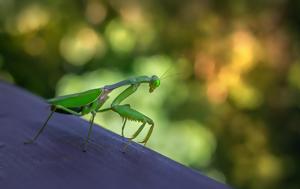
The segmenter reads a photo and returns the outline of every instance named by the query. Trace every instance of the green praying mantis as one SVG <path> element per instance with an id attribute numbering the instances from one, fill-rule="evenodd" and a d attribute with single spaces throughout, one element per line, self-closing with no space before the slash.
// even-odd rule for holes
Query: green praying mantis
<path id="1" fill-rule="evenodd" d="M 124 121 L 122 127 L 122 135 L 124 138 L 124 130 L 127 120 L 137 121 L 142 123 L 136 131 L 132 136 L 128 138 L 130 141 L 134 139 L 139 135 L 146 125 L 147 124 L 151 125 L 144 139 L 139 142 L 145 145 L 149 139 L 153 131 L 154 123 L 152 119 L 132 108 L 131 108 L 129 104 L 121 104 L 124 100 L 137 91 L 137 90 L 141 84 L 149 84 L 149 92 L 152 93 L 156 88 L 160 86 L 160 78 L 155 75 L 152 76 L 139 76 L 127 79 L 116 83 L 111 85 L 107 85 L 103 87 L 89 90 L 82 92 L 58 97 L 48 100 L 48 102 L 51 106 L 51 112 L 42 126 L 37 132 L 31 140 L 25 142 L 25 144 L 30 144 L 34 142 L 40 135 L 46 127 L 48 122 L 55 112 L 60 113 L 68 114 L 72 114 L 78 116 L 82 116 L 91 113 L 91 118 L 89 122 L 89 129 L 87 137 L 84 142 L 83 151 L 86 151 L 94 123 L 94 119 L 97 112 L 103 112 L 111 110 L 117 113 L 122 117 Z M 109 108 L 101 108 L 109 97 L 108 95 L 116 88 L 130 85 L 114 99 Z"/>

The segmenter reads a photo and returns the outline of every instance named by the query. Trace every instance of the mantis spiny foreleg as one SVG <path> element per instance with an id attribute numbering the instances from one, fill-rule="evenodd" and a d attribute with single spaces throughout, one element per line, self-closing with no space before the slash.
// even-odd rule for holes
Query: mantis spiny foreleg
<path id="1" fill-rule="evenodd" d="M 153 129 L 154 123 L 150 118 L 139 112 L 131 108 L 130 105 L 126 104 L 124 105 L 120 105 L 121 102 L 136 91 L 139 86 L 139 84 L 133 84 L 118 95 L 114 101 L 112 102 L 111 109 L 116 112 L 123 118 L 125 119 L 124 123 L 122 127 L 122 136 L 124 136 L 124 130 L 127 119 L 129 119 L 135 121 L 142 122 L 142 124 L 139 128 L 133 135 L 133 136 L 129 138 L 131 140 L 137 137 L 141 132 L 147 123 L 151 126 L 146 136 L 140 143 L 144 143 L 144 145 L 146 144 L 151 135 Z M 126 145 L 125 149 L 128 146 Z"/>
<path id="2" fill-rule="evenodd" d="M 153 131 L 154 125 L 155 124 L 151 124 L 150 128 L 145 138 L 143 138 L 145 139 L 139 142 L 140 143 L 144 143 L 145 146 L 150 137 Z"/>

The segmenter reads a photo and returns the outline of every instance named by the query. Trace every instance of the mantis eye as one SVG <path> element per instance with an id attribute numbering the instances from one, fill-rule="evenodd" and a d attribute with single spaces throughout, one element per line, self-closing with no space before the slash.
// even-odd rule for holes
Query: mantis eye
<path id="1" fill-rule="evenodd" d="M 149 93 L 150 91 L 150 93 L 154 91 L 155 88 L 156 90 L 157 86 L 158 88 L 160 84 L 160 80 L 158 79 L 153 80 L 150 84 Z"/>
<path id="2" fill-rule="evenodd" d="M 154 83 L 155 87 L 159 87 L 160 85 L 160 80 L 155 80 Z"/>

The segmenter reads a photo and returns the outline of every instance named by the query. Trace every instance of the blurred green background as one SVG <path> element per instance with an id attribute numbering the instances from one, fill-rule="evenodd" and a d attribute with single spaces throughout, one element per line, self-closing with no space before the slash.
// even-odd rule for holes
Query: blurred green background
<path id="1" fill-rule="evenodd" d="M 161 75 L 167 71 L 166 76 L 161 85 L 154 93 L 149 94 L 147 85 L 142 87 L 125 102 L 154 119 L 156 126 L 148 144 L 149 148 L 153 149 L 181 163 L 198 170 L 213 178 L 237 188 L 250 189 L 283 188 L 298 189 L 300 184 L 300 65 L 300 1 L 294 0 L 197 0 L 180 1 L 176 0 L 146 0 L 142 1 L 132 0 L 28 0 L 24 1 L 10 0 L 0 0 L 0 78 L 17 85 L 45 98 L 81 91 L 114 83 L 132 76 L 145 75 Z M 121 129 L 121 118 L 113 112 L 98 114 L 96 122 L 119 134 Z M 128 136 L 136 129 L 136 123 L 131 122 L 126 131 Z M 112 96 L 117 95 L 121 90 L 117 90 Z"/>

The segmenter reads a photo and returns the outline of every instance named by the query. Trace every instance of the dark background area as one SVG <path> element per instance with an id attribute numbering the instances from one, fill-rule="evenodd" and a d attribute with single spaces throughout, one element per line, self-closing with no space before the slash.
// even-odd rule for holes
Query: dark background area
<path id="1" fill-rule="evenodd" d="M 17 85 L 45 98 L 69 93 L 73 93 L 113 83 L 129 77 L 145 74 L 163 76 L 162 84 L 153 94 L 149 94 L 146 87 L 141 87 L 127 102 L 154 119 L 156 126 L 148 147 L 194 169 L 200 170 L 207 175 L 237 188 L 253 189 L 266 188 L 299 188 L 300 96 L 300 42 L 300 5 L 299 1 L 267 0 L 241 1 L 229 0 L 222 1 L 194 0 L 182 1 L 176 0 L 150 1 L 120 0 L 104 1 L 92 0 L 78 1 L 64 0 L 25 1 L 3 0 L 0 3 L 0 78 Z M 118 133 L 121 127 L 121 119 L 113 113 L 104 113 L 97 117 L 96 122 Z M 128 134 L 135 130 L 134 126 L 128 129 Z"/>

